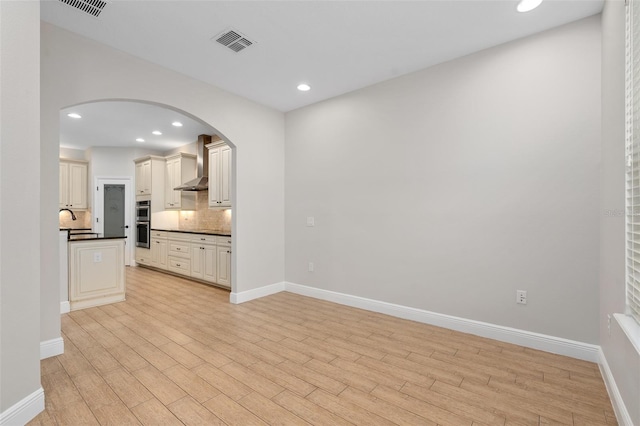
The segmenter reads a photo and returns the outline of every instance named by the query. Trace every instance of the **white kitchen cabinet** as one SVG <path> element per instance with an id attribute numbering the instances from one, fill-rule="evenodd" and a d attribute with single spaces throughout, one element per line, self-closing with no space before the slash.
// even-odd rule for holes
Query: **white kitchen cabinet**
<path id="1" fill-rule="evenodd" d="M 216 237 L 203 234 L 196 234 L 192 236 L 191 243 L 191 277 L 194 278 L 209 282 L 216 282 L 217 276 L 216 272 L 217 270 L 216 263 L 217 259 L 216 242 Z"/>
<path id="2" fill-rule="evenodd" d="M 216 246 L 211 244 L 193 243 L 191 245 L 191 277 L 210 282 L 216 282 Z"/>
<path id="3" fill-rule="evenodd" d="M 151 179 L 152 175 L 151 170 L 151 159 L 150 158 L 136 163 L 135 175 L 135 179 L 136 195 L 151 195 Z"/>
<path id="4" fill-rule="evenodd" d="M 196 198 L 196 193 L 191 191 L 177 191 L 173 189 L 179 186 L 186 182 L 196 178 L 196 173 L 197 159 L 195 155 L 183 153 L 180 153 L 166 158 L 165 181 L 165 209 L 195 210 Z"/>
<path id="5" fill-rule="evenodd" d="M 59 208 L 80 209 L 85 209 L 88 207 L 87 200 L 88 173 L 88 163 L 81 161 L 73 161 L 60 159 L 60 165 L 59 184 L 60 188 L 59 197 Z"/>
<path id="6" fill-rule="evenodd" d="M 222 142 L 218 142 L 207 145 L 209 158 L 209 181 L 208 185 L 209 203 L 210 208 L 231 208 L 231 198 L 232 160 L 232 151 L 230 147 Z"/>
<path id="7" fill-rule="evenodd" d="M 73 310 L 113 303 L 125 300 L 125 286 L 124 239 L 101 239 L 97 240 L 83 240 L 69 242 L 69 291 L 70 309 Z"/>
<path id="8" fill-rule="evenodd" d="M 208 283 L 227 288 L 231 288 L 231 248 L 232 240 L 230 236 L 224 236 L 174 231 L 163 231 L 153 230 L 151 234 L 151 249 L 136 248 L 136 262 L 144 266 L 152 267 L 199 280 Z"/>
<path id="9" fill-rule="evenodd" d="M 190 276 L 191 272 L 191 258 L 190 235 L 176 232 L 167 232 L 167 270 L 180 274 Z"/>
<path id="10" fill-rule="evenodd" d="M 146 156 L 134 160 L 135 166 L 135 182 L 136 200 L 151 200 L 151 211 L 152 213 L 164 210 L 165 164 L 165 157 L 153 156 Z"/>
<path id="11" fill-rule="evenodd" d="M 135 261 L 139 264 L 151 266 L 151 250 L 147 248 L 140 247 L 136 247 L 135 252 Z"/>
<path id="12" fill-rule="evenodd" d="M 167 241 L 166 234 L 161 232 L 156 232 L 152 232 L 150 247 L 150 266 L 161 269 L 167 269 L 168 255 L 168 245 Z"/>
<path id="13" fill-rule="evenodd" d="M 217 258 L 216 284 L 229 288 L 231 287 L 231 237 L 217 237 L 217 246 L 216 250 Z"/>

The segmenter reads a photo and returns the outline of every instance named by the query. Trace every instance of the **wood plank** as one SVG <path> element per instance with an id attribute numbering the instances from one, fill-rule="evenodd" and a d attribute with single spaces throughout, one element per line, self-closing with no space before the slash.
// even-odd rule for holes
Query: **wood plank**
<path id="1" fill-rule="evenodd" d="M 229 304 L 229 292 L 143 268 L 127 268 L 127 301 L 61 315 L 65 354 L 41 361 L 41 383 L 46 392 L 45 409 L 29 425 L 82 424 L 280 424 L 346 425 L 350 424 L 491 425 L 617 424 L 598 365 L 505 343 L 284 292 L 238 305 Z"/>

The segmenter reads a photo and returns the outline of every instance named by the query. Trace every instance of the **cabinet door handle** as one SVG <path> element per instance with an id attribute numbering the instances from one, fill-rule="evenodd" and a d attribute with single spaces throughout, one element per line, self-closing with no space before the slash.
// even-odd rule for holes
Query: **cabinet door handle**
<path id="1" fill-rule="evenodd" d="M 179 267 L 182 265 L 178 263 L 175 265 Z"/>
<path id="2" fill-rule="evenodd" d="M 175 249 L 178 251 L 180 251 L 182 249 L 178 247 L 178 248 Z"/>
<path id="3" fill-rule="evenodd" d="M 232 252 L 230 250 L 226 250 L 228 251 L 226 252 L 230 254 Z"/>
<path id="4" fill-rule="evenodd" d="M 202 250 L 206 249 L 204 247 L 200 247 L 201 251 Z"/>

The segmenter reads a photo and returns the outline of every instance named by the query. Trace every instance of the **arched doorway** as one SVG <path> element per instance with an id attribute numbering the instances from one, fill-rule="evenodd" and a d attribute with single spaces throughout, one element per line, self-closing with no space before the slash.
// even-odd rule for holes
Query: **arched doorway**
<path id="1" fill-rule="evenodd" d="M 198 144 L 198 135 L 207 135 L 224 142 L 232 151 L 235 147 L 212 126 L 188 113 L 167 105 L 127 99 L 105 99 L 69 106 L 60 110 L 60 157 L 68 161 L 86 165 L 87 198 L 86 204 L 74 209 L 75 220 L 71 223 L 66 213 L 61 213 L 61 222 L 70 227 L 87 229 L 102 234 L 108 233 L 110 218 L 116 214 L 116 228 L 121 228 L 128 241 L 127 264 L 136 265 L 136 251 L 141 251 L 150 247 L 136 247 L 138 227 L 136 223 L 136 202 L 150 200 L 155 208 L 150 213 L 148 228 L 184 231 L 195 231 L 200 230 L 230 234 L 233 220 L 232 207 L 209 209 L 207 190 L 187 195 L 194 202 L 177 208 L 163 201 L 170 189 L 148 194 L 137 194 L 135 190 L 137 176 L 136 161 L 142 158 L 166 159 L 180 157 L 190 159 L 182 169 L 202 163 L 208 151 Z M 160 181 L 160 185 L 169 184 L 170 180 L 164 177 Z M 191 172 L 183 170 L 182 176 L 189 176 Z M 235 171 L 230 169 L 231 180 Z M 61 181 L 60 190 L 61 194 L 64 186 Z M 233 289 L 233 276 L 229 284 Z M 165 173 L 168 169 L 158 169 Z M 120 198 L 114 195 L 123 194 Z"/>

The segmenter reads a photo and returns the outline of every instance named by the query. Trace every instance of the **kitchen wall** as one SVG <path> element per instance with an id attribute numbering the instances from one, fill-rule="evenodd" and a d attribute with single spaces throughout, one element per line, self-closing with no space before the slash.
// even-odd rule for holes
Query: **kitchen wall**
<path id="1" fill-rule="evenodd" d="M 92 226 L 91 218 L 92 216 L 90 211 L 73 210 L 77 220 L 74 221 L 71 216 L 68 212 L 59 212 L 59 228 L 72 228 L 76 229 L 81 228 L 91 228 Z"/>
<path id="2" fill-rule="evenodd" d="M 61 158 L 79 160 L 88 160 L 87 156 L 87 152 L 84 150 L 69 148 L 59 147 L 59 157 Z"/>
<path id="3" fill-rule="evenodd" d="M 131 201 L 131 218 L 135 221 L 135 193 L 133 192 L 135 188 L 135 159 L 149 155 L 156 155 L 163 156 L 162 152 L 147 149 L 135 148 L 99 147 L 92 147 L 87 150 L 87 158 L 90 162 L 89 169 L 89 176 L 90 188 L 94 184 L 97 177 L 130 177 L 132 186 Z M 152 214 L 152 226 L 172 228 L 177 227 L 177 217 L 167 212 L 161 212 Z M 90 203 L 94 202 L 90 192 Z"/>
<path id="4" fill-rule="evenodd" d="M 610 325 L 608 315 L 625 312 L 625 220 L 623 215 L 604 215 L 608 211 L 625 212 L 625 169 L 624 164 L 625 144 L 625 5 L 623 1 L 606 0 L 602 15 L 602 170 L 601 177 L 602 193 L 600 217 L 600 258 L 599 329 L 600 343 L 613 380 L 630 417 L 625 421 L 619 417 L 619 424 L 640 424 L 640 355 L 638 347 L 634 347 L 616 319 L 612 319 Z"/>
<path id="5" fill-rule="evenodd" d="M 60 157 L 64 158 L 90 161 L 89 166 L 89 177 L 90 189 L 96 177 L 130 177 L 135 184 L 135 166 L 133 160 L 148 155 L 169 156 L 182 152 L 196 155 L 196 144 L 192 143 L 166 152 L 162 152 L 137 148 L 95 147 L 84 150 L 65 148 L 60 147 Z M 219 231 L 225 233 L 231 233 L 232 218 L 231 210 L 217 210 L 209 209 L 208 202 L 208 193 L 205 191 L 196 193 L 196 209 L 192 211 L 167 211 L 153 214 L 153 227 L 172 229 Z M 73 221 L 68 213 L 60 213 L 60 227 L 85 228 L 91 228 L 91 207 L 86 211 L 74 210 L 77 220 Z M 89 205 L 95 203 L 89 193 Z M 135 202 L 135 197 L 132 193 L 132 207 Z"/>
<path id="6" fill-rule="evenodd" d="M 598 302 L 600 123 L 600 16 L 596 16 L 487 50 L 291 112 L 286 114 L 285 183 L 285 276 L 287 282 L 588 343 L 598 343 Z M 528 305 L 515 303 L 516 289 L 528 290 Z M 305 226 L 308 216 L 315 217 L 315 227 Z M 315 272 L 308 272 L 308 262 L 314 262 Z"/>
<path id="7" fill-rule="evenodd" d="M 193 211 L 183 211 L 179 212 L 179 222 L 178 229 L 191 231 L 198 230 L 202 230 L 219 231 L 223 233 L 230 233 L 232 222 L 232 209 L 218 210 L 209 209 L 208 202 L 208 191 L 201 191 L 196 193 L 196 209 Z"/>
<path id="8" fill-rule="evenodd" d="M 40 45 L 39 32 L 40 10 L 39 2 L 0 1 L 0 102 L 0 207 L 0 312 L 0 418 L 3 424 L 23 424 L 44 408 L 44 396 L 40 381 L 40 343 L 42 338 L 40 327 L 40 288 L 41 278 L 51 273 L 57 282 L 57 267 L 54 272 L 41 269 L 41 214 L 48 212 L 52 230 L 56 235 L 54 208 L 41 209 L 39 200 L 43 178 L 40 171 L 42 157 L 40 151 L 40 77 Z M 45 309 L 44 315 L 56 309 L 58 315 L 51 320 L 59 325 L 59 303 L 56 285 L 50 309 Z M 57 164 L 57 155 L 52 158 Z"/>

